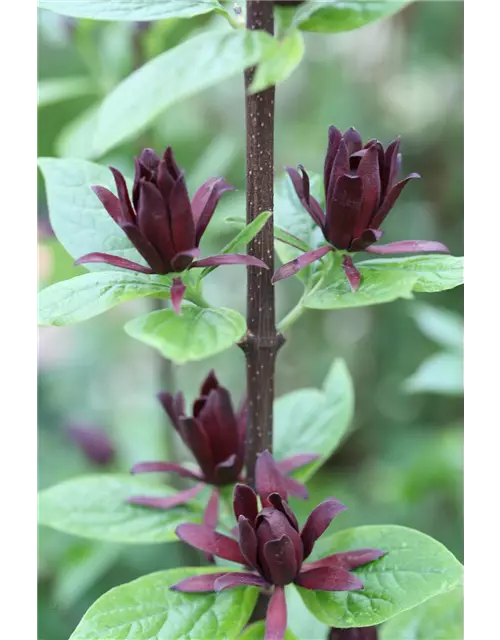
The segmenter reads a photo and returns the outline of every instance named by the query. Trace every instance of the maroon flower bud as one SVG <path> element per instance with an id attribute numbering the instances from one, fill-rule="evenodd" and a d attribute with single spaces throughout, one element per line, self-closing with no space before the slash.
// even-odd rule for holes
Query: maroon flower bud
<path id="1" fill-rule="evenodd" d="M 174 585 L 171 589 L 186 592 L 220 591 L 246 584 L 274 589 L 267 612 L 266 633 L 276 639 L 283 639 L 286 628 L 286 603 L 283 588 L 286 584 L 293 583 L 307 589 L 333 591 L 340 591 L 364 589 L 361 581 L 349 571 L 384 556 L 383 550 L 367 549 L 341 552 L 311 563 L 303 563 L 311 553 L 316 540 L 325 532 L 334 517 L 346 508 L 334 498 L 327 499 L 313 510 L 303 527 L 299 528 L 296 517 L 286 502 L 286 491 L 279 470 L 270 453 L 264 452 L 258 459 L 256 470 L 257 485 L 261 503 L 265 505 L 259 513 L 256 493 L 249 487 L 240 483 L 235 487 L 233 505 L 238 524 L 238 542 L 206 526 L 189 523 L 180 525 L 176 532 L 180 539 L 203 552 L 244 565 L 247 570 L 239 573 L 221 573 L 190 577 Z"/>
<path id="2" fill-rule="evenodd" d="M 109 437 L 104 430 L 99 428 L 81 424 L 71 424 L 66 427 L 67 435 L 72 442 L 77 445 L 87 458 L 88 460 L 97 465 L 104 466 L 110 463 L 115 455 L 115 449 Z"/>
<path id="3" fill-rule="evenodd" d="M 145 266 L 121 257 L 99 252 L 89 253 L 78 259 L 75 264 L 94 263 L 105 263 L 126 269 L 149 274 L 165 274 L 183 271 L 187 268 L 239 264 L 268 268 L 262 261 L 252 256 L 236 254 L 223 254 L 200 259 L 199 243 L 214 212 L 220 196 L 225 192 L 234 188 L 221 177 L 210 179 L 201 186 L 190 201 L 183 174 L 175 162 L 172 149 L 168 147 L 161 158 L 151 149 L 144 149 L 139 158 L 135 158 L 135 175 L 131 200 L 124 177 L 117 169 L 110 167 L 115 181 L 118 197 L 105 187 L 94 185 L 93 190 L 109 214 L 120 227 L 149 266 Z M 181 302 L 177 298 L 176 307 Z"/>
<path id="4" fill-rule="evenodd" d="M 397 183 L 397 178 L 401 164 L 400 139 L 395 139 L 385 150 L 379 141 L 372 139 L 363 146 L 361 135 L 352 127 L 343 134 L 333 125 L 329 128 L 328 145 L 324 166 L 325 212 L 310 192 L 309 176 L 300 164 L 299 171 L 291 168 L 286 168 L 301 203 L 321 230 L 328 245 L 305 253 L 278 269 L 273 277 L 273 283 L 292 275 L 334 249 L 349 252 L 365 251 L 378 254 L 432 252 L 449 252 L 446 246 L 441 243 L 432 241 L 404 241 L 374 246 L 384 233 L 379 228 L 409 180 L 421 177 L 414 172 Z M 343 258 L 343 268 L 354 291 L 359 287 L 360 275 L 350 256 L 346 254 Z"/>
<path id="5" fill-rule="evenodd" d="M 191 451 L 199 466 L 198 470 L 193 471 L 177 463 L 163 462 L 141 462 L 132 467 L 132 473 L 147 472 L 170 472 L 198 481 L 196 487 L 182 492 L 173 497 L 161 498 L 142 496 L 134 496 L 129 499 L 130 503 L 148 507 L 166 509 L 181 503 L 183 493 L 187 502 L 206 484 L 215 487 L 205 513 L 204 523 L 213 529 L 216 525 L 218 516 L 218 487 L 232 485 L 244 479 L 243 473 L 245 436 L 247 415 L 246 402 L 242 403 L 238 411 L 234 410 L 229 391 L 220 385 L 213 369 L 201 385 L 200 394 L 193 402 L 191 417 L 186 415 L 184 397 L 182 393 L 174 395 L 167 392 L 158 393 L 158 397 L 174 428 Z M 307 498 L 307 491 L 303 484 L 285 475 L 319 457 L 313 454 L 300 454 L 273 464 L 267 472 L 263 469 L 259 476 L 263 494 L 270 487 L 279 486 L 281 494 L 286 497 L 287 492 L 297 497 Z"/>

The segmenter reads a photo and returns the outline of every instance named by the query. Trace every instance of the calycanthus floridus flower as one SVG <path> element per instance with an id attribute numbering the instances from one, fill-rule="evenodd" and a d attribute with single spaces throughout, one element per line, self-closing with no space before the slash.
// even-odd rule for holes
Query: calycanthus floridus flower
<path id="1" fill-rule="evenodd" d="M 105 263 L 122 268 L 148 274 L 161 274 L 178 273 L 190 268 L 237 264 L 256 266 L 266 268 L 265 263 L 255 257 L 241 254 L 222 254 L 199 259 L 200 254 L 199 243 L 215 210 L 220 197 L 223 193 L 234 188 L 221 177 L 212 178 L 199 187 L 191 202 L 188 194 L 183 173 L 176 164 L 171 147 L 167 147 L 161 159 L 153 149 L 145 148 L 139 158 L 135 157 L 135 176 L 131 199 L 128 192 L 124 176 L 117 169 L 110 167 L 116 186 L 118 197 L 105 187 L 93 186 L 93 190 L 110 216 L 120 227 L 149 266 L 145 266 L 124 258 L 101 252 L 89 253 L 79 258 L 75 264 L 96 263 Z M 185 288 L 180 278 L 175 278 L 171 290 L 173 308 L 178 312 Z"/>
<path id="2" fill-rule="evenodd" d="M 375 254 L 392 254 L 430 252 L 450 252 L 444 244 L 434 241 L 408 240 L 381 245 L 374 244 L 384 235 L 380 227 L 407 183 L 414 178 L 421 178 L 418 174 L 412 173 L 398 183 L 397 179 L 401 164 L 400 139 L 393 140 L 385 150 L 380 142 L 375 139 L 370 140 L 363 146 L 361 135 L 352 127 L 343 134 L 334 126 L 330 126 L 328 136 L 328 146 L 324 164 L 325 212 L 310 192 L 309 176 L 302 166 L 297 167 L 301 173 L 291 167 L 286 169 L 300 201 L 313 220 L 320 228 L 328 245 L 307 252 L 279 268 L 273 276 L 273 282 L 292 276 L 306 266 L 321 258 L 331 251 L 340 250 L 349 252 L 343 255 L 342 265 L 352 289 L 358 289 L 361 276 L 348 253 L 363 251 Z"/>
<path id="3" fill-rule="evenodd" d="M 196 481 L 197 485 L 169 497 L 135 496 L 128 499 L 130 503 L 152 508 L 167 509 L 188 502 L 204 489 L 205 485 L 211 485 L 213 490 L 204 515 L 204 523 L 213 528 L 217 525 L 219 507 L 219 487 L 231 485 L 244 480 L 243 470 L 245 437 L 247 416 L 246 404 L 244 401 L 238 411 L 234 412 L 229 391 L 220 385 L 213 369 L 202 383 L 199 397 L 193 402 L 192 417 L 186 416 L 183 393 L 178 393 L 174 396 L 167 392 L 161 392 L 158 396 L 175 429 L 191 452 L 199 465 L 199 470 L 193 471 L 177 463 L 165 462 L 142 462 L 133 466 L 132 473 L 155 472 L 171 472 Z M 286 474 L 318 458 L 316 454 L 299 454 L 276 463 L 283 485 L 290 494 L 304 499 L 308 496 L 306 487 Z"/>
<path id="4" fill-rule="evenodd" d="M 238 541 L 230 538 L 205 525 L 189 523 L 181 524 L 175 531 L 181 540 L 202 551 L 245 566 L 245 571 L 225 573 L 221 572 L 189 577 L 172 586 L 173 590 L 188 592 L 220 591 L 244 585 L 258 586 L 272 591 L 266 618 L 266 639 L 281 640 L 284 636 L 287 624 L 286 604 L 284 586 L 291 583 L 307 589 L 331 591 L 363 590 L 363 583 L 349 571 L 380 558 L 386 552 L 375 549 L 363 549 L 337 553 L 313 562 L 305 562 L 311 553 L 316 541 L 326 530 L 334 517 L 347 508 L 333 498 L 326 499 L 311 512 L 303 527 L 299 528 L 296 517 L 287 503 L 287 492 L 278 468 L 272 456 L 266 451 L 259 456 L 256 467 L 256 484 L 262 507 L 259 511 L 256 493 L 248 486 L 239 483 L 234 489 L 233 504 L 235 516 L 238 522 Z"/>

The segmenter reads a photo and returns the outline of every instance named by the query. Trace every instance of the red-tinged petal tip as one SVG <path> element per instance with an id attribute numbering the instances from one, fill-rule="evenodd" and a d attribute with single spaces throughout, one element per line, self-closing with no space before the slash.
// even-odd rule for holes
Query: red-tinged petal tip
<path id="1" fill-rule="evenodd" d="M 258 456 L 255 467 L 256 485 L 257 492 L 262 502 L 263 506 L 268 506 L 268 496 L 272 493 L 277 493 L 281 496 L 283 500 L 287 500 L 287 493 L 284 481 L 284 477 L 277 466 L 272 455 L 266 450 Z"/>
<path id="2" fill-rule="evenodd" d="M 325 256 L 328 253 L 333 250 L 330 245 L 326 245 L 314 250 L 308 251 L 299 256 L 295 259 L 281 266 L 273 275 L 271 281 L 274 284 L 281 280 L 292 276 L 299 272 L 303 268 Z"/>
<path id="3" fill-rule="evenodd" d="M 180 313 L 183 297 L 186 290 L 186 287 L 180 278 L 174 278 L 172 283 L 170 292 L 171 296 L 172 307 L 175 313 L 178 314 Z"/>
<path id="4" fill-rule="evenodd" d="M 189 577 L 171 586 L 170 590 L 187 593 L 204 592 L 210 592 L 215 591 L 214 585 L 217 579 L 227 575 L 221 572 L 222 573 L 215 573 Z"/>
<path id="5" fill-rule="evenodd" d="M 270 585 L 261 577 L 252 573 L 240 572 L 231 572 L 233 573 L 228 573 L 220 577 L 215 581 L 214 590 L 218 593 L 226 589 L 242 586 L 246 586 L 269 587 Z"/>
<path id="6" fill-rule="evenodd" d="M 245 565 L 246 561 L 240 550 L 237 541 L 217 532 L 205 525 L 200 525 L 192 523 L 183 523 L 177 527 L 176 534 L 182 541 L 199 550 L 212 555 L 240 564 Z"/>
<path id="7" fill-rule="evenodd" d="M 100 252 L 94 252 L 85 255 L 76 260 L 73 264 L 76 266 L 89 263 L 104 263 L 121 268 L 142 273 L 149 274 L 154 273 L 152 269 L 139 264 L 124 258 Z"/>
<path id="8" fill-rule="evenodd" d="M 307 589 L 315 590 L 334 591 L 339 591 L 362 590 L 364 586 L 360 579 L 343 569 L 326 567 L 319 568 L 300 573 L 295 582 L 297 585 Z"/>
<path id="9" fill-rule="evenodd" d="M 328 498 L 318 505 L 311 513 L 307 519 L 305 524 L 301 532 L 301 536 L 304 548 L 304 558 L 307 558 L 310 554 L 316 541 L 326 530 L 335 516 L 347 509 L 343 504 L 333 498 Z"/>
<path id="10" fill-rule="evenodd" d="M 285 593 L 283 587 L 275 587 L 273 594 L 269 602 L 266 617 L 265 640 L 283 640 L 286 632 L 287 624 L 287 611 Z"/>
<path id="11" fill-rule="evenodd" d="M 343 257 L 342 266 L 352 291 L 355 292 L 359 287 L 361 280 L 361 275 L 360 271 L 356 268 L 350 256 L 344 255 Z"/>
<path id="12" fill-rule="evenodd" d="M 221 254 L 219 255 L 211 256 L 198 260 L 190 265 L 190 268 L 199 267 L 214 267 L 224 265 L 239 265 L 259 267 L 267 269 L 269 268 L 263 261 L 253 256 L 245 254 Z"/>
<path id="13" fill-rule="evenodd" d="M 150 496 L 133 496 L 127 499 L 127 503 L 135 505 L 155 509 L 166 510 L 180 505 L 185 504 L 198 495 L 204 488 L 204 484 L 199 484 L 192 488 L 177 493 L 171 496 L 164 497 Z"/>

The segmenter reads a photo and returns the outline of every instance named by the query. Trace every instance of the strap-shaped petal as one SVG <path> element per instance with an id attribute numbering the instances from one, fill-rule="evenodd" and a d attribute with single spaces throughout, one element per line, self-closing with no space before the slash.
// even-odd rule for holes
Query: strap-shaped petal
<path id="1" fill-rule="evenodd" d="M 326 245 L 304 253 L 293 260 L 277 269 L 272 278 L 272 282 L 273 284 L 281 280 L 292 276 L 299 272 L 303 268 L 325 256 L 328 253 L 333 250 L 330 245 Z"/>
<path id="2" fill-rule="evenodd" d="M 176 530 L 176 534 L 181 540 L 199 550 L 230 561 L 245 565 L 245 559 L 240 550 L 237 541 L 222 534 L 204 525 L 200 525 L 192 523 L 185 523 L 178 526 Z"/>
<path id="3" fill-rule="evenodd" d="M 301 587 L 313 590 L 338 591 L 361 590 L 364 586 L 360 579 L 343 569 L 326 567 L 322 567 L 300 573 L 295 582 Z"/>
<path id="4" fill-rule="evenodd" d="M 443 244 L 436 241 L 414 240 L 409 240 L 405 241 L 401 241 L 380 245 L 372 245 L 367 247 L 365 251 L 370 253 L 379 254 L 416 253 L 425 252 L 437 252 L 450 253 L 449 249 Z"/>
<path id="5" fill-rule="evenodd" d="M 181 477 L 194 479 L 198 481 L 203 480 L 202 476 L 198 473 L 196 473 L 186 468 L 179 464 L 165 461 L 147 461 L 136 463 L 131 469 L 131 474 L 144 473 L 175 473 Z"/>
<path id="6" fill-rule="evenodd" d="M 202 482 L 194 487 L 186 490 L 181 491 L 174 495 L 166 497 L 150 496 L 132 496 L 126 500 L 128 503 L 154 509 L 167 510 L 174 507 L 187 503 L 199 494 L 204 489 L 205 485 Z"/>
<path id="7" fill-rule="evenodd" d="M 361 274 L 354 264 L 351 257 L 347 255 L 344 255 L 342 261 L 342 267 L 344 271 L 349 282 L 351 288 L 354 293 L 359 287 L 361 279 Z"/>
<path id="8" fill-rule="evenodd" d="M 124 258 L 101 252 L 94 252 L 85 255 L 76 260 L 74 264 L 79 265 L 90 263 L 104 263 L 121 268 L 129 270 L 148 274 L 152 274 L 153 270 L 149 267 L 144 266 Z"/>
<path id="9" fill-rule="evenodd" d="M 283 587 L 275 587 L 273 594 L 269 602 L 266 617 L 265 636 L 265 640 L 283 640 L 286 632 L 287 624 L 287 610 L 285 594 Z"/>
<path id="10" fill-rule="evenodd" d="M 330 524 L 334 517 L 346 509 L 344 505 L 338 501 L 332 498 L 328 498 L 321 503 L 312 511 L 303 527 L 300 535 L 303 543 L 304 551 L 304 559 L 309 556 L 317 539 L 323 534 Z"/>
<path id="11" fill-rule="evenodd" d="M 214 586 L 214 590 L 218 593 L 226 589 L 242 586 L 254 586 L 266 588 L 270 586 L 261 576 L 247 572 L 233 572 L 225 574 L 225 575 L 216 579 Z"/>
<path id="12" fill-rule="evenodd" d="M 343 174 L 336 181 L 332 198 L 328 202 L 327 208 L 326 235 L 328 241 L 338 249 L 348 249 L 354 236 L 354 230 L 360 215 L 363 198 L 363 180 L 358 176 L 354 176 Z"/>
<path id="13" fill-rule="evenodd" d="M 195 244 L 198 245 L 216 209 L 219 200 L 223 193 L 227 191 L 235 190 L 235 186 L 230 185 L 222 176 L 210 179 L 200 186 L 194 195 L 191 206 L 193 218 L 195 226 Z"/>
<path id="14" fill-rule="evenodd" d="M 189 577 L 171 586 L 170 590 L 188 593 L 205 592 L 210 592 L 215 591 L 215 583 L 217 579 L 227 575 L 225 572 L 213 573 Z"/>

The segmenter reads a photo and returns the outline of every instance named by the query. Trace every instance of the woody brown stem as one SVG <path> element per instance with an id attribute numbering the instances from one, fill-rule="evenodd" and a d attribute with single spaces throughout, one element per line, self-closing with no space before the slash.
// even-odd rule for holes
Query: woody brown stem
<path id="1" fill-rule="evenodd" d="M 249 244 L 248 253 L 266 262 L 269 270 L 249 266 L 247 280 L 247 333 L 240 346 L 245 353 L 247 370 L 248 418 L 246 437 L 245 460 L 249 483 L 255 487 L 255 464 L 258 454 L 266 449 L 272 452 L 272 413 L 274 394 L 274 375 L 276 355 L 284 340 L 283 336 L 276 331 L 274 290 L 271 280 L 274 269 L 273 236 L 274 236 L 272 216 L 262 230 Z M 248 225 L 263 211 L 273 211 L 274 137 L 274 105 L 275 89 L 272 87 L 256 94 L 246 94 L 246 176 L 247 198 L 246 217 Z M 252 30 L 259 29 L 274 34 L 273 3 L 261 0 L 247 2 L 247 28 Z M 255 68 L 245 70 L 245 87 L 247 91 L 253 79 Z"/>

